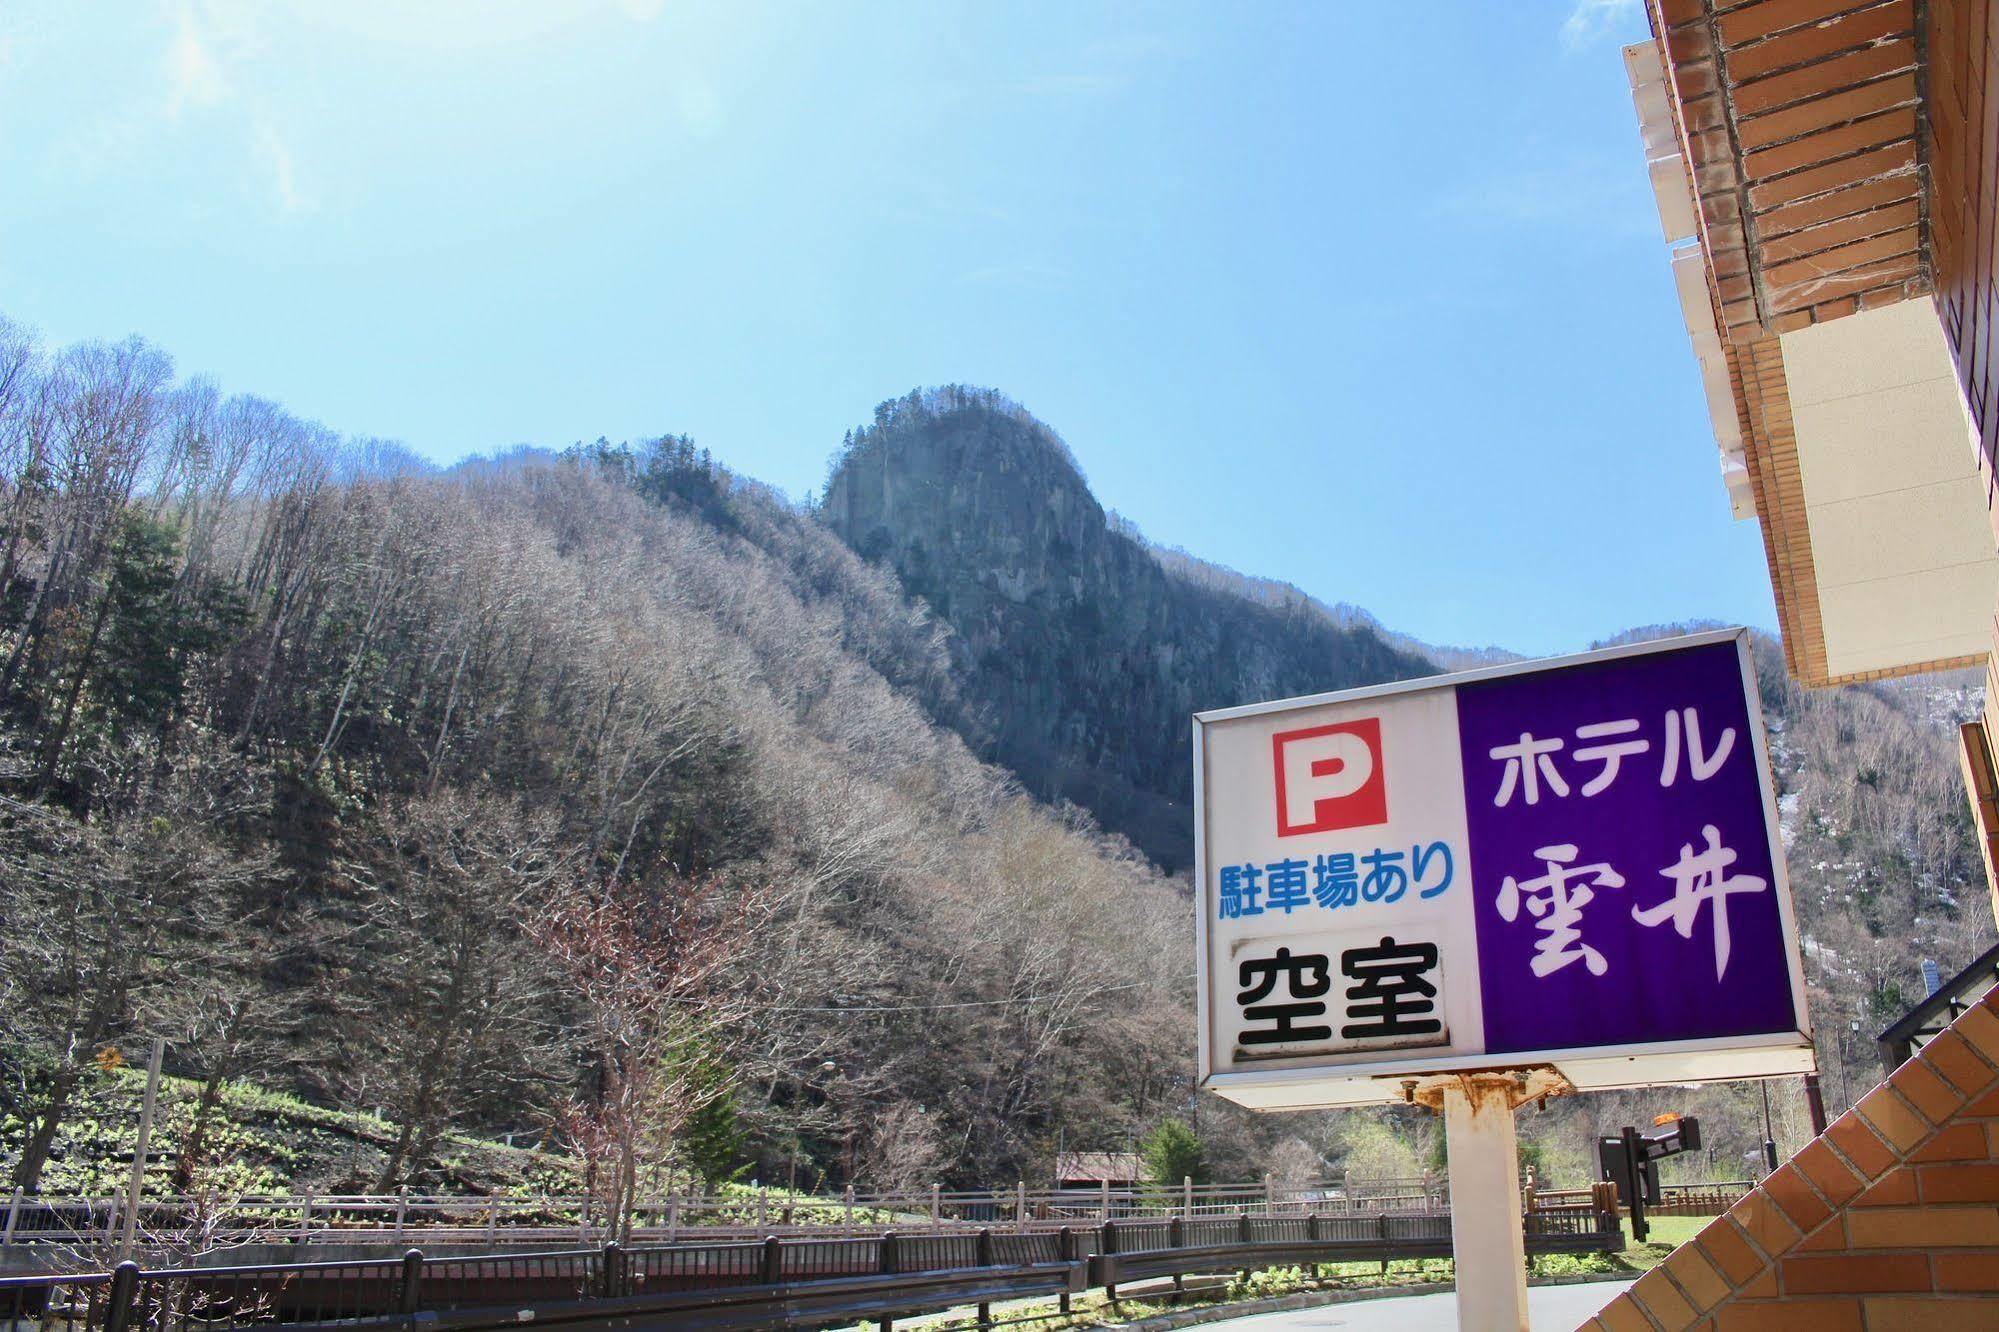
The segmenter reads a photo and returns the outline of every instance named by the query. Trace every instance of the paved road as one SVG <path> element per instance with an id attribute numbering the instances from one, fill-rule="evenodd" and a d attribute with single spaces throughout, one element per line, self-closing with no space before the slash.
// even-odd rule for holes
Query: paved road
<path id="1" fill-rule="evenodd" d="M 1364 1301 L 1241 1318 L 1205 1326 L 1212 1328 L 1239 1329 L 1243 1332 L 1432 1332 L 1455 1332 L 1458 1326 L 1455 1294 L 1445 1293 Z M 1576 1285 L 1539 1287 L 1529 1290 L 1530 1314 L 1535 1332 L 1571 1332 L 1631 1283 L 1625 1282 L 1602 1282 Z"/>

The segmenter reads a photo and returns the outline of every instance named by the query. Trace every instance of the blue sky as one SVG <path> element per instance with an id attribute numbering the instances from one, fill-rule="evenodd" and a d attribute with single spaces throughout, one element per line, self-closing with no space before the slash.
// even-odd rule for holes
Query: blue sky
<path id="1" fill-rule="evenodd" d="M 910 387 L 957 381 L 999 387 L 1065 435 L 1101 500 L 1166 544 L 1372 610 L 1390 625 L 1433 641 L 1566 651 L 1633 624 L 1699 617 L 1770 625 L 1775 619 L 1755 524 L 1731 521 L 1649 191 L 1618 48 L 1645 33 L 1636 0 L 1161 5 L 1065 3 L 603 3 L 160 5 L 14 0 L 0 15 L 0 309 L 56 343 L 137 332 L 229 390 L 261 393 L 345 433 L 395 437 L 440 461 L 507 446 L 688 431 L 733 467 L 800 495 L 817 487 L 843 431 Z"/>

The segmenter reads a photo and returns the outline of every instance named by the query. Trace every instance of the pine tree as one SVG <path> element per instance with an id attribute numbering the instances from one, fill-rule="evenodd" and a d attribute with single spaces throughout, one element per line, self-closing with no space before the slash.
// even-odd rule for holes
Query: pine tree
<path id="1" fill-rule="evenodd" d="M 1143 1143 L 1142 1152 L 1148 1181 L 1158 1185 L 1177 1185 L 1186 1179 L 1200 1184 L 1206 1181 L 1205 1153 L 1199 1138 L 1185 1122 L 1177 1118 L 1169 1118 L 1160 1122 Z"/>
<path id="2" fill-rule="evenodd" d="M 679 1142 L 688 1164 L 700 1177 L 707 1192 L 714 1192 L 719 1186 L 739 1179 L 749 1168 L 746 1152 L 746 1141 L 737 1112 L 733 1091 L 728 1091 L 707 1102 L 693 1116 L 683 1130 Z"/>

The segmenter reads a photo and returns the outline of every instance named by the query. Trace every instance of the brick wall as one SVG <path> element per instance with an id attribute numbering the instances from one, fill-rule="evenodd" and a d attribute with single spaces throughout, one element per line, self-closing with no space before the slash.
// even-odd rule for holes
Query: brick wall
<path id="1" fill-rule="evenodd" d="M 1586 1332 L 1644 1332 L 1701 1329 L 1707 1332 L 1879 1332 L 1883 1328 L 1939 1332 L 1999 1328 L 1999 991 L 1994 991 L 1730 1210 L 1584 1325 Z"/>

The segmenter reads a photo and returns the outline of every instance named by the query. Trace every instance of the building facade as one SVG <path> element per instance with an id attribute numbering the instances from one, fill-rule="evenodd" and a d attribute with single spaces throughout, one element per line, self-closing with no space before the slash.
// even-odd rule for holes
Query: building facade
<path id="1" fill-rule="evenodd" d="M 1999 824 L 1993 736 L 1999 734 L 1999 677 L 1992 666 L 1999 623 L 1999 349 L 1999 262 L 1999 23 L 1992 0 L 1646 0 L 1654 38 L 1624 53 L 1669 256 L 1709 408 L 1728 497 L 1738 517 L 1760 522 L 1790 672 L 1807 686 L 1852 682 L 1922 671 L 1975 666 L 1989 674 L 1985 717 L 1961 736 L 1966 779 L 1993 883 Z"/>

